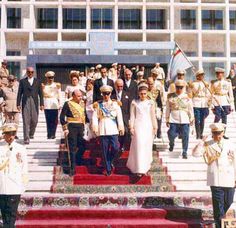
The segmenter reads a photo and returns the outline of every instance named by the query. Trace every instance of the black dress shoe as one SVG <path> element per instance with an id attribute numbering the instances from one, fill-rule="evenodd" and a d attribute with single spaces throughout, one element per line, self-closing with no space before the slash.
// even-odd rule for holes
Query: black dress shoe
<path id="1" fill-rule="evenodd" d="M 51 136 L 51 139 L 55 139 L 56 137 L 55 136 Z"/>
<path id="2" fill-rule="evenodd" d="M 19 139 L 19 137 L 17 136 L 15 136 L 15 139 Z"/>
<path id="3" fill-rule="evenodd" d="M 24 140 L 24 144 L 29 144 L 30 143 L 29 139 L 25 139 L 27 140 Z"/>
<path id="4" fill-rule="evenodd" d="M 169 151 L 172 152 L 174 148 L 174 146 L 169 146 Z"/>
<path id="5" fill-rule="evenodd" d="M 69 177 L 70 175 L 71 177 L 75 175 L 75 169 L 70 169 Z"/>
<path id="6" fill-rule="evenodd" d="M 183 154 L 182 157 L 183 159 L 187 159 L 187 155 L 185 154 Z"/>
<path id="7" fill-rule="evenodd" d="M 111 171 L 107 171 L 106 174 L 106 176 L 110 176 L 112 172 Z"/>
<path id="8" fill-rule="evenodd" d="M 230 138 L 224 135 L 223 137 L 224 139 L 228 139 Z"/>
<path id="9" fill-rule="evenodd" d="M 30 137 L 29 135 L 30 139 L 34 139 L 34 136 L 32 134 Z"/>

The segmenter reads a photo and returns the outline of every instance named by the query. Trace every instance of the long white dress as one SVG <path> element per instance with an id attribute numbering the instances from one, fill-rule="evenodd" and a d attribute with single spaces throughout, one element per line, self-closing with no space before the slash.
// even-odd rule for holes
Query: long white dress
<path id="1" fill-rule="evenodd" d="M 129 168 L 132 173 L 137 173 L 144 174 L 148 172 L 151 167 L 152 160 L 153 160 L 152 152 L 153 138 L 154 140 L 153 129 L 157 129 L 157 124 L 155 116 L 155 108 L 153 100 L 146 100 L 142 101 L 138 100 L 133 100 L 131 104 L 131 108 L 130 127 L 134 129 L 134 134 L 131 139 L 131 145 L 128 159 L 127 163 L 127 167 Z"/>

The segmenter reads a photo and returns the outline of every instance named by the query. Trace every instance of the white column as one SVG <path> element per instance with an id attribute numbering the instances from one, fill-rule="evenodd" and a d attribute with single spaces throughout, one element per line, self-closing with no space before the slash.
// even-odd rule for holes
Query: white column
<path id="1" fill-rule="evenodd" d="M 142 15 L 142 24 L 143 38 L 142 36 L 143 42 L 146 42 L 146 0 L 143 0 Z M 143 50 L 143 55 L 146 55 L 146 50 Z"/>
<path id="2" fill-rule="evenodd" d="M 197 38 L 198 42 L 198 54 L 197 52 L 198 56 L 199 62 L 198 61 L 199 68 L 202 68 L 203 63 L 202 62 L 202 13 L 201 4 L 200 0 L 198 0 L 197 17 L 197 23 L 198 35 L 197 33 L 198 39 Z"/>
<path id="3" fill-rule="evenodd" d="M 174 41 L 174 24 L 175 18 L 174 9 L 175 11 L 174 6 L 174 0 L 170 0 L 170 6 L 169 10 L 170 18 L 170 26 L 169 24 L 170 32 L 170 41 Z"/>
<path id="4" fill-rule="evenodd" d="M 57 41 L 62 41 L 62 35 L 63 23 L 63 19 L 62 4 L 62 0 L 59 0 L 58 7 L 58 28 Z M 58 55 L 61 55 L 62 54 L 62 50 L 60 49 L 58 49 L 57 52 Z"/>
<path id="5" fill-rule="evenodd" d="M 230 26 L 229 9 L 230 11 L 229 4 L 229 0 L 225 0 L 226 5 L 225 10 L 225 17 L 222 17 L 225 19 L 224 24 L 226 32 L 225 37 L 225 55 L 227 60 L 226 63 L 226 72 L 228 73 L 231 67 L 231 61 L 230 57 L 231 53 L 230 46 Z"/>
<path id="6" fill-rule="evenodd" d="M 2 1 L 1 14 L 1 47 L 0 54 L 1 52 L 0 57 L 1 59 L 5 59 L 6 57 L 6 45 L 5 34 L 7 23 L 7 19 L 6 6 L 5 4 L 6 0 L 4 0 Z"/>
<path id="7" fill-rule="evenodd" d="M 31 23 L 30 22 L 30 26 L 29 30 L 30 28 L 29 37 L 29 42 L 35 41 L 34 40 L 34 36 L 33 32 L 37 25 L 36 24 L 36 17 L 35 13 L 34 4 L 35 0 L 31 0 L 30 2 L 29 11 L 29 19 Z M 31 55 L 33 54 L 33 50 L 29 50 L 29 54 Z"/>
<path id="8" fill-rule="evenodd" d="M 90 23 L 91 25 L 91 13 L 90 4 L 90 0 L 87 0 L 86 9 L 86 42 L 89 42 L 89 33 L 91 28 Z M 86 55 L 89 55 L 90 53 L 89 49 L 86 50 Z"/>
<path id="9" fill-rule="evenodd" d="M 114 10 L 113 15 L 113 23 L 115 34 L 115 42 L 118 42 L 118 0 L 115 0 Z M 115 50 L 114 53 L 114 55 L 118 55 L 118 50 Z"/>

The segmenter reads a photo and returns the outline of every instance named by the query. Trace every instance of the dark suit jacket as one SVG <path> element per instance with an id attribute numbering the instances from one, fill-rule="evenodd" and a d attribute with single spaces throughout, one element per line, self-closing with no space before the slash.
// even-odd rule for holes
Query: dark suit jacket
<path id="1" fill-rule="evenodd" d="M 122 105 L 121 107 L 123 119 L 124 124 L 125 128 L 125 131 L 128 132 L 129 127 L 130 111 L 131 100 L 128 93 L 127 92 L 123 90 L 122 92 L 121 101 Z M 117 96 L 116 99 L 118 100 Z"/>
<path id="2" fill-rule="evenodd" d="M 38 100 L 40 100 L 40 106 L 43 106 L 43 98 L 41 84 L 39 80 L 35 78 L 31 87 L 30 83 L 28 82 L 28 78 L 23 78 L 25 79 L 21 79 L 19 83 L 19 87 L 17 97 L 17 106 L 20 106 L 22 99 L 22 107 L 23 109 L 26 104 L 26 102 L 29 97 L 32 97 L 34 101 L 36 108 L 36 110 L 38 110 L 39 104 L 38 105 Z"/>
<path id="3" fill-rule="evenodd" d="M 93 98 L 93 102 L 100 100 L 102 100 L 103 99 L 101 94 L 100 87 L 103 86 L 102 79 L 101 77 L 100 79 L 96 79 L 94 82 Z M 107 81 L 107 85 L 111 86 L 113 89 L 111 97 L 111 99 L 115 99 L 116 97 L 114 86 L 114 84 L 113 80 L 112 80 L 108 78 Z"/>
<path id="4" fill-rule="evenodd" d="M 231 81 L 233 89 L 234 95 L 235 97 L 236 93 L 236 77 L 235 75 L 232 79 L 229 75 L 227 78 L 228 79 Z"/>
<path id="5" fill-rule="evenodd" d="M 133 80 L 132 79 L 129 87 L 129 89 L 127 86 L 125 82 L 125 79 L 124 81 L 124 91 L 126 91 L 128 93 L 131 100 L 132 101 L 133 99 L 137 99 L 138 97 L 138 88 L 137 83 Z"/>

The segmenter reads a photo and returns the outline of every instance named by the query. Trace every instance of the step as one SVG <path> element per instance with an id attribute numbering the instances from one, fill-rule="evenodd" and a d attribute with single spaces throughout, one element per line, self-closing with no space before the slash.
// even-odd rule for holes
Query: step
<path id="1" fill-rule="evenodd" d="M 46 181 L 30 181 L 27 186 L 26 191 L 29 192 L 50 192 L 51 187 L 52 185 L 52 181 L 44 180 Z"/>

